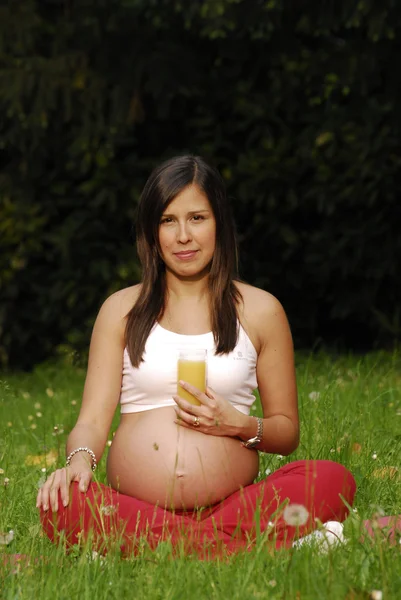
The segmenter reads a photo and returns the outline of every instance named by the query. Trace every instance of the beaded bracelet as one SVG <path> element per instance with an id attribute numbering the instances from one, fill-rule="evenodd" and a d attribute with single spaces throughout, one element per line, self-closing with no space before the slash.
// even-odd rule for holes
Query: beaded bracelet
<path id="1" fill-rule="evenodd" d="M 92 460 L 92 471 L 95 471 L 97 466 L 97 462 L 96 457 L 94 453 L 90 448 L 86 447 L 78 447 L 69 454 L 66 460 L 66 466 L 70 466 L 71 460 L 74 455 L 81 451 L 85 451 L 86 452 L 91 456 Z"/>

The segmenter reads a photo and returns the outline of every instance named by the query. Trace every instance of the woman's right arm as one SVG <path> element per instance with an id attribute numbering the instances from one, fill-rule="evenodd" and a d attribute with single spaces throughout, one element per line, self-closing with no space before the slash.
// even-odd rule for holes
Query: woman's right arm
<path id="1" fill-rule="evenodd" d="M 118 292 L 109 297 L 101 307 L 94 326 L 91 339 L 88 366 L 81 409 L 78 419 L 67 440 L 66 451 L 67 456 L 74 450 L 80 447 L 86 447 L 92 450 L 99 462 L 104 450 L 108 434 L 120 394 L 123 362 L 125 318 L 133 303 L 136 286 Z M 69 486 L 72 481 L 77 481 L 81 491 L 86 491 L 92 478 L 92 460 L 90 454 L 81 450 L 73 456 L 69 466 L 55 471 L 38 491 L 36 506 L 47 511 L 49 507 L 56 512 L 58 508 L 58 493 L 60 490 L 62 503 L 67 506 L 69 499 Z"/>

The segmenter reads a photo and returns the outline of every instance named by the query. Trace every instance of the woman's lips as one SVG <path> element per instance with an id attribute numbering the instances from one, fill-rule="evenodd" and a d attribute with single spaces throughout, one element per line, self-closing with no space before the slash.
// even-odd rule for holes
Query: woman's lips
<path id="1" fill-rule="evenodd" d="M 175 256 L 181 260 L 189 260 L 193 258 L 197 252 L 198 251 L 187 251 L 183 252 L 175 253 Z"/>

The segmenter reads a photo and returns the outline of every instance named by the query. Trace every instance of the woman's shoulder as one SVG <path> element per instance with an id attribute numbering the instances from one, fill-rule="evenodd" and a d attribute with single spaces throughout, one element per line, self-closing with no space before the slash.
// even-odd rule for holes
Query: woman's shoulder
<path id="1" fill-rule="evenodd" d="M 257 318 L 259 316 L 273 314 L 278 310 L 283 309 L 281 303 L 274 295 L 269 292 L 251 285 L 243 282 L 235 281 L 235 285 L 240 292 L 242 297 L 242 305 L 243 309 L 249 316 L 253 315 Z"/>
<path id="2" fill-rule="evenodd" d="M 99 312 L 99 317 L 110 322 L 124 326 L 128 314 L 137 301 L 141 288 L 142 284 L 135 284 L 137 285 L 130 286 L 117 291 L 107 297 L 103 303 Z"/>
<path id="3" fill-rule="evenodd" d="M 264 343 L 272 328 L 277 322 L 286 321 L 286 317 L 284 309 L 279 300 L 271 293 L 243 282 L 235 281 L 235 285 L 241 294 L 242 300 L 239 305 L 239 315 L 241 323 L 255 344 L 255 347 L 260 347 Z"/>

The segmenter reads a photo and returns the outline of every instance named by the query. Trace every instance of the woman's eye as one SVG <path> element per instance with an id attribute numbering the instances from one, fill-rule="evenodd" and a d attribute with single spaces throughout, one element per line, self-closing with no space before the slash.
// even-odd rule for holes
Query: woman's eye
<path id="1" fill-rule="evenodd" d="M 204 220 L 204 217 L 201 215 L 194 215 L 193 218 L 195 221 L 199 221 Z"/>
<path id="2" fill-rule="evenodd" d="M 166 218 L 162 218 L 160 222 L 161 224 L 165 223 L 169 223 L 173 220 L 171 218 L 167 217 Z"/>

